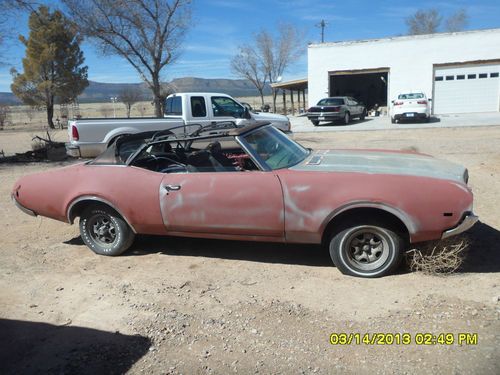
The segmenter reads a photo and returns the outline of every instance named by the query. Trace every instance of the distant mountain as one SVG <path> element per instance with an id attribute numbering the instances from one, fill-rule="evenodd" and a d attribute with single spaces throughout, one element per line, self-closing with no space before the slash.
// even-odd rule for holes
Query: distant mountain
<path id="1" fill-rule="evenodd" d="M 169 84 L 176 92 L 216 92 L 225 93 L 235 97 L 250 96 L 257 96 L 259 93 L 249 80 L 235 79 L 207 79 L 191 77 L 173 79 Z M 109 102 L 111 97 L 118 96 L 125 88 L 136 88 L 143 94 L 144 100 L 150 100 L 152 93 L 144 83 L 104 83 L 89 81 L 89 85 L 85 90 L 78 98 L 79 102 L 83 103 L 94 102 Z M 0 92 L 0 104 L 20 104 L 20 102 L 12 93 L 6 92 Z M 268 85 L 265 90 L 266 95 L 271 93 L 271 89 Z"/>

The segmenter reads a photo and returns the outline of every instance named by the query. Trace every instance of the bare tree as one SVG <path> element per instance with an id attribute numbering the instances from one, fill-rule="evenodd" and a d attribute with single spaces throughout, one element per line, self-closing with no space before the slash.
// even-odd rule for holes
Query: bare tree
<path id="1" fill-rule="evenodd" d="M 142 95 L 139 89 L 138 88 L 133 86 L 134 87 L 129 87 L 125 88 L 119 93 L 118 98 L 125 106 L 126 107 L 127 117 L 130 118 L 131 109 L 133 105 L 140 101 Z"/>
<path id="2" fill-rule="evenodd" d="M 405 22 L 408 28 L 408 35 L 416 35 L 437 33 L 441 25 L 442 19 L 440 12 L 436 9 L 429 9 L 427 10 L 419 10 L 414 14 L 407 18 L 406 18 Z"/>
<path id="3" fill-rule="evenodd" d="M 290 64 L 298 59 L 302 55 L 304 50 L 302 33 L 294 26 L 290 24 L 281 24 L 278 29 L 278 34 L 275 39 L 267 30 L 262 30 L 257 34 L 255 39 L 256 43 L 256 49 L 261 59 L 263 68 L 266 76 L 268 77 L 269 83 L 276 83 L 279 77 L 281 77 Z M 273 111 L 276 112 L 276 99 L 278 91 L 273 88 Z"/>
<path id="4" fill-rule="evenodd" d="M 10 112 L 10 108 L 8 105 L 0 104 L 0 130 L 3 130 L 5 125 L 6 125 Z"/>
<path id="5" fill-rule="evenodd" d="M 258 90 L 261 100 L 261 105 L 264 106 L 264 90 L 267 78 L 268 77 L 267 72 L 264 68 L 262 60 L 252 46 L 246 45 L 239 48 L 239 53 L 231 60 L 231 68 L 234 73 L 239 76 L 250 81 Z"/>
<path id="6" fill-rule="evenodd" d="M 115 54 L 123 57 L 134 67 L 153 92 L 156 116 L 160 118 L 162 113 L 161 102 L 161 73 L 164 67 L 176 61 L 190 20 L 190 0 L 62 0 L 74 21 L 80 28 L 82 33 L 96 42 L 104 54 Z"/>
<path id="7" fill-rule="evenodd" d="M 454 32 L 461 31 L 465 29 L 468 23 L 469 17 L 465 9 L 460 9 L 446 20 L 445 26 L 445 30 L 449 32 Z"/>
<path id="8" fill-rule="evenodd" d="M 436 9 L 430 9 L 426 10 L 419 10 L 414 14 L 407 18 L 406 18 L 405 22 L 408 28 L 408 34 L 410 35 L 431 34 L 439 32 L 442 28 L 443 15 Z M 468 23 L 468 15 L 465 9 L 460 9 L 445 20 L 444 31 L 451 32 L 461 31 L 465 29 Z"/>

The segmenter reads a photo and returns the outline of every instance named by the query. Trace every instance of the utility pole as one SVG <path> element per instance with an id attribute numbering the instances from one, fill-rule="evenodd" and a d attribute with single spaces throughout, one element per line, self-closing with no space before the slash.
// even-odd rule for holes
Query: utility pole
<path id="1" fill-rule="evenodd" d="M 322 28 L 321 29 L 321 43 L 324 43 L 324 30 L 327 24 L 325 21 L 325 20 L 322 19 L 319 23 L 314 26 Z"/>

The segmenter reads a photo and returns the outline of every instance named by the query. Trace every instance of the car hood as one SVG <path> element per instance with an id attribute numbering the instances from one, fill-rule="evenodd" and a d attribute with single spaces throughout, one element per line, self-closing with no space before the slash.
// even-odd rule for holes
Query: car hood
<path id="1" fill-rule="evenodd" d="M 406 152 L 389 151 L 379 150 L 319 150 L 313 152 L 302 162 L 290 169 L 295 170 L 300 170 L 330 172 L 351 172 L 360 173 L 404 175 L 426 177 L 451 180 L 462 183 L 466 183 L 468 179 L 467 169 L 460 165 L 443 160 L 436 159 L 428 155 Z"/>

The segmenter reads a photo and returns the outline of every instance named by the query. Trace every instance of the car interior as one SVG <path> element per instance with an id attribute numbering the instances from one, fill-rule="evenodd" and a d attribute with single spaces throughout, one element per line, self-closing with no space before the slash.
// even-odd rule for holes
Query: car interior
<path id="1" fill-rule="evenodd" d="M 130 165 L 162 173 L 205 172 L 222 172 L 239 171 L 258 170 L 258 168 L 242 148 L 232 139 L 219 139 L 212 139 L 197 140 L 186 143 L 173 140 L 154 143 L 145 148 L 140 154 L 136 156 Z"/>

